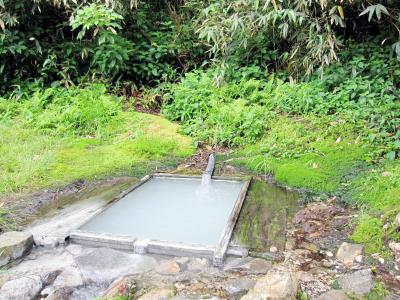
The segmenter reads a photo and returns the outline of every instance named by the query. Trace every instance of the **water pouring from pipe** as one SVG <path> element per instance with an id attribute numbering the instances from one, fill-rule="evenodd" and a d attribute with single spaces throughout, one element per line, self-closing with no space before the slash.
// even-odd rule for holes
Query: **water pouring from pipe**
<path id="1" fill-rule="evenodd" d="M 213 174 L 215 166 L 215 156 L 214 154 L 210 154 L 207 166 L 202 176 L 202 185 L 209 185 L 211 182 L 211 178 Z"/>

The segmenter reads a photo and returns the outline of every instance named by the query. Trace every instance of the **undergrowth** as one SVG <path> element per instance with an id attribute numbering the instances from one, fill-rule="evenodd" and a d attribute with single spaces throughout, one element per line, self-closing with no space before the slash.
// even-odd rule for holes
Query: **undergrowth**
<path id="1" fill-rule="evenodd" d="M 249 78 L 249 68 L 236 68 L 231 80 L 218 87 L 214 85 L 215 70 L 190 72 L 166 94 L 162 111 L 168 118 L 182 123 L 183 132 L 190 135 L 197 141 L 221 146 L 236 147 L 229 157 L 229 163 L 240 166 L 260 174 L 272 174 L 279 183 L 318 192 L 334 194 L 339 192 L 349 196 L 345 201 L 358 204 L 364 212 L 352 237 L 355 241 L 365 244 L 368 253 L 385 249 L 388 240 L 400 239 L 394 231 L 393 219 L 400 209 L 397 204 L 400 192 L 399 165 L 400 147 L 400 96 L 399 87 L 400 81 L 399 62 L 387 56 L 384 49 L 365 43 L 361 45 L 352 44 L 341 55 L 341 62 L 326 68 L 322 77 L 315 76 L 291 82 L 279 73 L 266 75 L 261 69 L 253 68 Z"/>
<path id="2" fill-rule="evenodd" d="M 92 179 L 115 175 L 131 175 L 138 176 L 161 167 L 175 164 L 179 160 L 192 154 L 194 150 L 191 139 L 177 133 L 179 126 L 157 116 L 143 114 L 130 111 L 122 111 L 121 100 L 108 94 L 105 86 L 95 84 L 84 88 L 74 88 L 69 90 L 53 88 L 35 92 L 31 99 L 2 102 L 0 113 L 0 199 L 12 193 L 66 184 L 79 179 Z"/>

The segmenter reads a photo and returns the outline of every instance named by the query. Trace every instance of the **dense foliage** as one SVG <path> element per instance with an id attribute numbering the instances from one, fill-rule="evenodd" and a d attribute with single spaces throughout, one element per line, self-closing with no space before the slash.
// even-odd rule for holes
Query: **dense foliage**
<path id="1" fill-rule="evenodd" d="M 254 141 L 261 136 L 276 114 L 281 113 L 292 115 L 308 115 L 331 116 L 333 120 L 338 117 L 342 118 L 358 127 L 361 137 L 378 146 L 372 156 L 380 155 L 383 151 L 389 159 L 393 159 L 400 154 L 400 106 L 399 97 L 400 63 L 388 55 L 387 50 L 366 43 L 364 47 L 353 46 L 341 56 L 343 63 L 337 63 L 326 69 L 324 78 L 315 77 L 308 81 L 297 83 L 289 83 L 273 76 L 263 80 L 248 79 L 248 68 L 243 69 L 242 77 L 218 88 L 212 86 L 213 76 L 212 71 L 188 73 L 180 84 L 173 86 L 171 94 L 166 95 L 174 100 L 164 106 L 164 112 L 169 118 L 183 122 L 185 131 L 201 141 L 223 145 L 241 145 Z M 241 68 L 236 73 L 242 73 Z"/>
<path id="2" fill-rule="evenodd" d="M 0 2 L 0 75 L 0 91 L 9 91 L 25 81 L 42 80 L 46 85 L 58 81 L 67 87 L 90 78 L 104 78 L 125 87 L 125 92 L 130 92 L 131 87 L 145 83 L 149 84 L 162 80 L 174 79 L 178 71 L 189 68 L 196 63 L 196 57 L 203 55 L 201 46 L 194 50 L 195 36 L 191 35 L 187 28 L 191 24 L 182 24 L 181 20 L 184 16 L 178 15 L 175 9 L 174 2 L 154 1 L 143 3 L 137 8 L 135 4 L 122 1 L 107 1 L 103 3 L 92 1 L 77 2 L 73 1 L 42 1 L 6 0 Z"/>

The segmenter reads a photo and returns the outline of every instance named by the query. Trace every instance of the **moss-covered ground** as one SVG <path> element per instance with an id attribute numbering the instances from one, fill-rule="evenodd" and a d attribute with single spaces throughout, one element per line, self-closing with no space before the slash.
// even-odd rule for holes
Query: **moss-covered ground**
<path id="1" fill-rule="evenodd" d="M 285 116 L 278 116 L 273 120 L 268 121 L 269 126 L 262 139 L 255 144 L 247 145 L 232 153 L 228 158 L 230 163 L 257 173 L 272 174 L 278 183 L 288 186 L 326 194 L 337 195 L 345 202 L 349 204 L 357 204 L 360 209 L 360 216 L 357 222 L 352 238 L 355 242 L 364 244 L 366 252 L 370 254 L 377 252 L 388 252 L 387 241 L 392 240 L 400 241 L 400 234 L 394 230 L 394 218 L 400 211 L 399 199 L 400 195 L 400 161 L 383 160 L 379 162 L 369 162 L 369 155 L 373 148 L 370 144 L 358 136 L 357 125 L 338 120 L 309 117 L 296 118 Z"/>
<path id="2" fill-rule="evenodd" d="M 81 179 L 99 179 L 106 176 L 125 175 L 140 176 L 150 171 L 174 165 L 180 160 L 192 154 L 195 150 L 191 139 L 178 133 L 179 126 L 161 117 L 152 115 L 133 112 L 122 112 L 117 122 L 112 122 L 106 130 L 107 134 L 98 136 L 56 135 L 49 134 L 44 131 L 27 126 L 17 118 L 0 122 L 0 199 L 16 192 L 37 190 L 43 188 L 59 186 Z"/>

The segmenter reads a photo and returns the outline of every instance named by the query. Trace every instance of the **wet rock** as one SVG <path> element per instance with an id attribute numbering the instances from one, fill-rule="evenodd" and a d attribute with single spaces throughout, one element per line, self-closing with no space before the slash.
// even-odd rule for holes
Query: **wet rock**
<path id="1" fill-rule="evenodd" d="M 358 296 L 362 296 L 368 294 L 374 286 L 374 281 L 372 275 L 371 269 L 364 269 L 348 274 L 342 275 L 338 280 L 340 287 L 345 290 L 352 292 Z"/>
<path id="2" fill-rule="evenodd" d="M 250 289 L 254 287 L 256 281 L 248 278 L 241 277 L 243 278 L 233 279 L 228 281 L 222 284 L 222 286 L 223 290 L 227 292 L 230 296 L 235 297 L 245 293 L 246 292 Z"/>
<path id="3" fill-rule="evenodd" d="M 270 246 L 270 251 L 271 253 L 275 253 L 278 252 L 278 248 L 274 246 L 272 246 L 271 248 Z"/>
<path id="4" fill-rule="evenodd" d="M 354 262 L 357 256 L 362 255 L 363 251 L 363 246 L 358 244 L 350 244 L 352 243 L 343 242 L 339 248 L 337 252 L 336 257 L 338 260 L 345 264 L 350 264 Z"/>
<path id="5" fill-rule="evenodd" d="M 101 284 L 109 284 L 115 279 L 128 274 L 137 274 L 147 272 L 157 267 L 157 261 L 152 257 L 134 254 L 130 254 L 123 252 L 107 248 L 98 248 L 91 251 L 75 257 L 75 261 L 82 274 L 86 281 Z"/>
<path id="6" fill-rule="evenodd" d="M 39 246 L 50 249 L 57 247 L 60 243 L 60 239 L 58 239 L 55 237 L 50 236 L 46 236 L 42 235 L 43 236 L 34 236 L 34 242 L 36 246 Z"/>
<path id="7" fill-rule="evenodd" d="M 324 293 L 317 298 L 317 300 L 348 300 L 350 299 L 343 290 L 331 290 L 325 293 Z"/>
<path id="8" fill-rule="evenodd" d="M 285 249 L 288 250 L 294 250 L 296 246 L 296 240 L 294 238 L 288 237 L 285 244 Z"/>
<path id="9" fill-rule="evenodd" d="M 392 250 L 396 257 L 399 256 L 400 256 L 400 242 L 397 242 L 391 241 L 389 244 L 390 249 Z"/>
<path id="10" fill-rule="evenodd" d="M 334 255 L 331 251 L 327 251 L 326 254 L 327 257 L 333 257 Z"/>
<path id="11" fill-rule="evenodd" d="M 136 285 L 133 277 L 131 276 L 127 276 L 118 279 L 113 282 L 107 289 L 103 294 L 103 298 L 107 298 L 106 299 L 115 297 L 120 296 L 122 296 L 130 298 L 134 293 L 136 289 Z"/>
<path id="12" fill-rule="evenodd" d="M 259 258 L 255 258 L 247 257 L 245 258 L 240 258 L 234 259 L 226 264 L 224 268 L 224 271 L 231 272 L 239 272 L 239 273 L 248 275 L 249 274 L 265 274 L 270 270 L 272 266 L 272 262 Z"/>
<path id="13" fill-rule="evenodd" d="M 62 288 L 60 289 L 51 291 L 45 299 L 48 300 L 70 300 L 73 292 L 74 291 L 70 288 Z"/>
<path id="14" fill-rule="evenodd" d="M 245 300 L 258 300 L 262 299 L 287 300 L 295 300 L 298 288 L 298 281 L 297 276 L 293 273 L 289 271 L 279 270 L 272 270 L 268 272 L 269 273 L 257 281 L 255 285 L 245 296 L 240 299 Z"/>
<path id="15" fill-rule="evenodd" d="M 334 215 L 341 211 L 341 209 L 333 205 L 328 204 L 323 202 L 319 202 L 317 203 L 312 203 L 307 207 L 297 212 L 292 221 L 295 224 L 301 224 L 311 220 L 323 222 L 321 224 L 328 220 L 332 219 Z"/>
<path id="16" fill-rule="evenodd" d="M 321 248 L 317 245 L 309 242 L 304 241 L 302 242 L 298 245 L 299 248 L 308 250 L 313 253 L 318 253 L 320 249 Z"/>
<path id="17" fill-rule="evenodd" d="M 395 218 L 395 223 L 394 221 L 396 228 L 397 229 L 399 230 L 400 228 L 400 211 Z"/>
<path id="18" fill-rule="evenodd" d="M 171 299 L 174 295 L 175 293 L 173 288 L 171 287 L 161 287 L 163 288 L 159 288 L 153 289 L 145 294 L 138 298 L 138 300 L 164 300 Z"/>
<path id="19" fill-rule="evenodd" d="M 202 271 L 208 267 L 209 265 L 209 263 L 207 259 L 203 258 L 195 258 L 190 261 L 187 266 L 188 270 L 191 271 L 195 272 Z"/>
<path id="20" fill-rule="evenodd" d="M 31 233 L 23 232 L 11 231 L 0 235 L 0 266 L 3 266 L 16 259 L 21 257 L 29 252 L 33 245 L 33 237 Z"/>
<path id="21" fill-rule="evenodd" d="M 67 289 L 68 288 L 72 289 L 80 287 L 84 285 L 84 282 L 81 273 L 79 269 L 74 267 L 68 267 L 60 273 L 54 281 L 53 286 L 55 290 L 63 289 Z"/>
<path id="22" fill-rule="evenodd" d="M 6 282 L 2 287 L 0 291 L 0 300 L 8 300 L 35 299 L 41 291 L 43 285 L 40 277 L 33 275 L 28 277 L 23 277 L 13 280 Z"/>
<path id="23" fill-rule="evenodd" d="M 189 258 L 187 257 L 179 257 L 174 260 L 179 264 L 183 265 L 189 262 Z"/>
<path id="24" fill-rule="evenodd" d="M 155 270 L 157 273 L 165 275 L 173 275 L 178 274 L 181 270 L 179 264 L 176 262 L 171 260 L 169 261 L 162 262 L 160 265 L 159 264 Z"/>
<path id="25" fill-rule="evenodd" d="M 302 229 L 303 229 L 305 233 L 314 233 L 318 231 L 319 229 L 323 224 L 322 222 L 311 220 L 310 220 L 303 223 L 302 224 Z"/>

